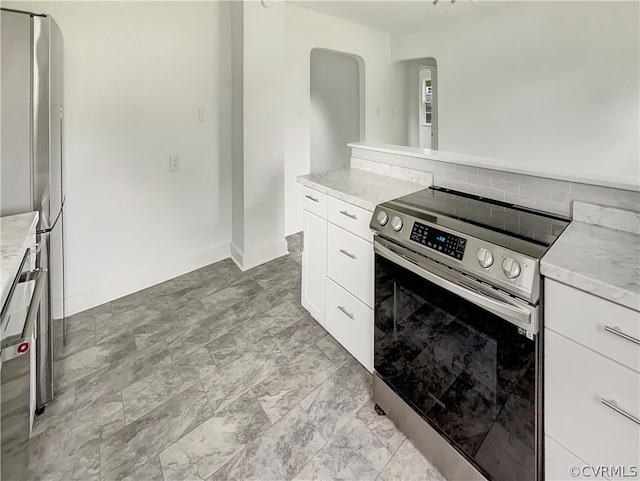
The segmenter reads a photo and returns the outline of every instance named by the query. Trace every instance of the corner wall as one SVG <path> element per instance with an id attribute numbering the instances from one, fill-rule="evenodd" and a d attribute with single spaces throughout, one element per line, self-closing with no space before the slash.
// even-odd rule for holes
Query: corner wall
<path id="1" fill-rule="evenodd" d="M 480 2 L 475 12 L 440 23 L 420 32 L 392 36 L 392 56 L 395 61 L 435 56 L 438 64 L 439 146 L 442 150 L 524 162 L 531 166 L 561 166 L 589 172 L 611 172 L 638 177 L 640 173 L 639 75 L 640 61 L 639 3 L 635 2 L 600 1 L 567 2 Z"/>
<path id="2" fill-rule="evenodd" d="M 296 183 L 297 176 L 308 174 L 310 170 L 310 56 L 312 48 L 321 48 L 360 56 L 364 62 L 365 89 L 364 102 L 365 140 L 395 143 L 402 141 L 394 135 L 396 128 L 391 112 L 394 104 L 391 98 L 392 65 L 390 59 L 390 34 L 290 4 L 285 4 L 285 24 L 286 34 L 285 49 L 286 60 L 284 81 L 286 89 L 285 105 L 285 167 L 284 178 L 285 200 L 285 235 L 300 231 L 302 226 L 302 187 Z"/>
<path id="3" fill-rule="evenodd" d="M 229 256 L 231 196 L 230 131 L 228 120 L 230 109 L 230 67 L 229 6 L 224 2 L 3 2 L 3 7 L 51 13 L 63 32 L 65 47 L 65 106 L 64 133 L 66 205 L 66 268 L 67 315 L 98 305 Z M 169 154 L 180 154 L 181 171 L 169 172 Z M 206 122 L 199 122 L 198 108 L 204 108 Z"/>

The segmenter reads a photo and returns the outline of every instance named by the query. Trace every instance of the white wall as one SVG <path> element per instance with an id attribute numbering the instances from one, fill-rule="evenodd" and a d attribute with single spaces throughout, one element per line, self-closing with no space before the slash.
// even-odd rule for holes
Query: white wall
<path id="1" fill-rule="evenodd" d="M 494 8 L 484 8 L 481 2 L 474 13 L 441 23 L 419 33 L 392 36 L 392 56 L 394 60 L 435 57 L 438 63 L 439 148 L 443 150 L 521 161 L 541 166 L 560 166 L 594 172 L 610 171 L 636 177 L 640 174 L 639 159 L 640 128 L 639 121 L 639 4 L 635 2 L 505 2 Z"/>
<path id="2" fill-rule="evenodd" d="M 270 2 L 267 9 L 258 1 L 244 1 L 242 14 L 243 20 L 242 73 L 243 95 L 243 227 L 244 239 L 242 252 L 234 252 L 234 259 L 242 269 L 247 269 L 287 253 L 287 245 L 284 235 L 284 98 L 285 63 L 284 59 L 285 43 L 285 4 L 281 1 Z"/>
<path id="3" fill-rule="evenodd" d="M 212 2 L 16 2 L 4 2 L 2 6 L 51 13 L 61 27 L 65 41 L 65 80 L 66 246 L 67 315 L 154 284 L 228 256 L 230 236 L 230 72 L 229 6 Z M 169 154 L 180 154 L 181 171 L 169 173 Z M 198 108 L 205 108 L 206 122 L 198 122 Z"/>
<path id="4" fill-rule="evenodd" d="M 355 57 L 320 49 L 315 49 L 311 51 L 310 106 L 310 172 L 320 172 L 348 167 L 351 150 L 346 144 L 360 141 L 360 65 Z"/>
<path id="5" fill-rule="evenodd" d="M 243 39 L 244 32 L 243 27 L 244 20 L 243 9 L 243 2 L 233 2 L 230 7 L 231 31 L 231 64 L 232 86 L 232 113 L 231 117 L 232 129 L 232 234 L 230 250 L 231 256 L 238 265 L 242 266 L 242 258 L 244 251 L 244 164 L 243 146 L 244 141 L 243 112 L 244 108 L 243 101 L 243 50 L 244 46 Z"/>
<path id="6" fill-rule="evenodd" d="M 390 35 L 355 23 L 325 15 L 287 3 L 286 8 L 286 46 L 285 85 L 286 89 L 285 112 L 285 233 L 289 234 L 301 230 L 302 216 L 302 187 L 296 183 L 297 176 L 310 173 L 310 55 L 313 48 L 322 48 L 360 56 L 364 62 L 365 89 L 364 106 L 365 140 L 398 143 L 391 113 L 393 102 L 390 95 L 392 71 L 390 60 Z"/>

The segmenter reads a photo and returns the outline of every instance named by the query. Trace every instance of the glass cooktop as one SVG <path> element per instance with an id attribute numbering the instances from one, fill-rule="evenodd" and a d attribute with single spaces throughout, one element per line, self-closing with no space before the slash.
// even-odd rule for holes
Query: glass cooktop
<path id="1" fill-rule="evenodd" d="M 427 221 L 430 214 L 448 217 L 547 247 L 553 243 L 570 222 L 569 218 L 509 203 L 499 201 L 440 187 L 434 186 L 394 200 L 388 203 L 407 211 L 419 218 L 423 216 Z"/>

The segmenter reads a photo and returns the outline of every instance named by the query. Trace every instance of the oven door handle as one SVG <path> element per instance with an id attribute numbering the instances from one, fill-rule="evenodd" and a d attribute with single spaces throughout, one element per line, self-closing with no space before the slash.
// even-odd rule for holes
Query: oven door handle
<path id="1" fill-rule="evenodd" d="M 537 326 L 532 325 L 532 321 L 533 309 L 529 310 L 511 303 L 502 300 L 496 299 L 462 284 L 448 280 L 421 267 L 413 262 L 385 247 L 376 242 L 374 249 L 376 253 L 396 264 L 443 288 L 484 309 L 518 326 L 535 333 Z"/>

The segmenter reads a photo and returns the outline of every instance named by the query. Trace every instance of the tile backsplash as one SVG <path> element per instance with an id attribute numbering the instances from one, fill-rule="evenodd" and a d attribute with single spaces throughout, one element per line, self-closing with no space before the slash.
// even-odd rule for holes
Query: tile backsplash
<path id="1" fill-rule="evenodd" d="M 541 210 L 571 216 L 571 202 L 575 200 L 636 211 L 640 211 L 640 192 L 611 188 L 534 176 L 504 172 L 497 170 L 474 167 L 396 154 L 353 148 L 351 162 L 352 167 L 393 176 L 389 172 L 396 171 L 427 172 L 433 174 L 433 183 L 436 185 Z"/>

